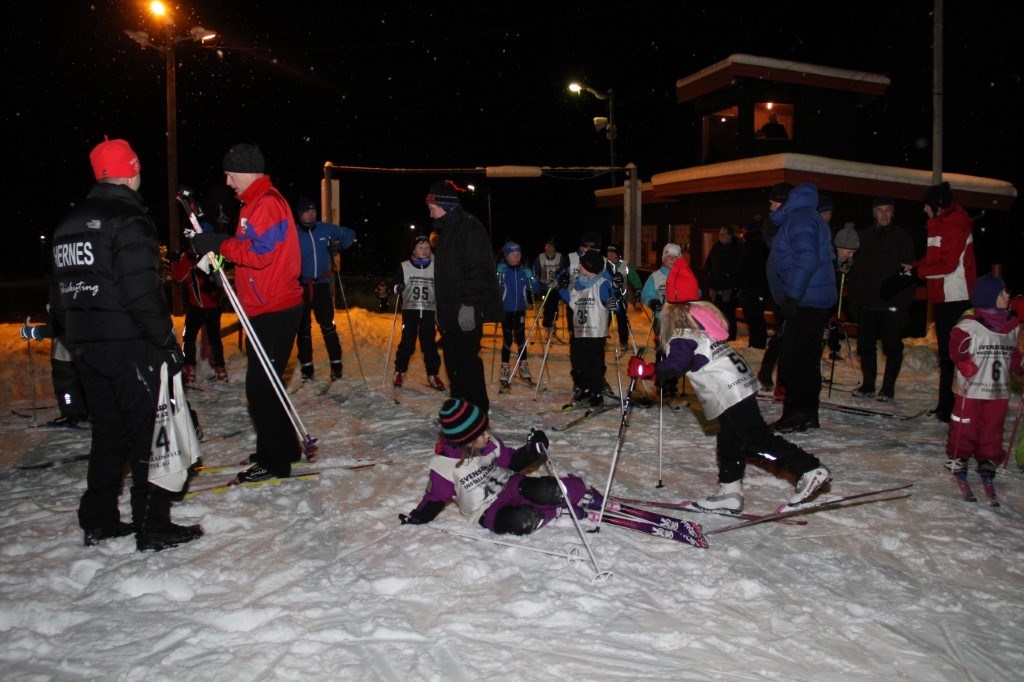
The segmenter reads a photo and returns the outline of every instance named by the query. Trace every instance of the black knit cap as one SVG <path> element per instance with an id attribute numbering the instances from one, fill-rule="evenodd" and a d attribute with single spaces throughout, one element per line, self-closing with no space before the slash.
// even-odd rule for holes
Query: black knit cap
<path id="1" fill-rule="evenodd" d="M 589 250 L 580 256 L 580 264 L 589 272 L 593 274 L 599 274 L 604 268 L 605 264 L 604 257 L 597 251 L 593 250 Z"/>
<path id="2" fill-rule="evenodd" d="M 580 245 L 592 248 L 600 248 L 601 244 L 600 236 L 596 232 L 588 231 L 581 236 Z"/>
<path id="3" fill-rule="evenodd" d="M 453 444 L 461 446 L 472 442 L 488 428 L 488 414 L 475 405 L 460 399 L 449 399 L 442 405 L 439 415 L 442 436 Z"/>
<path id="4" fill-rule="evenodd" d="M 949 182 L 944 182 L 930 187 L 926 192 L 923 199 L 924 203 L 931 207 L 934 213 L 938 213 L 953 203 L 953 198 Z"/>
<path id="5" fill-rule="evenodd" d="M 791 184 L 783 182 L 775 184 L 769 191 L 769 200 L 782 204 L 786 202 L 789 192 L 794 188 Z"/>
<path id="6" fill-rule="evenodd" d="M 877 196 L 873 198 L 871 205 L 873 209 L 880 206 L 894 206 L 894 201 L 891 197 L 885 196 Z"/>
<path id="7" fill-rule="evenodd" d="M 834 211 L 834 205 L 832 200 L 830 196 L 825 194 L 819 194 L 819 197 L 817 206 L 817 210 L 819 213 L 827 211 Z"/>
<path id="8" fill-rule="evenodd" d="M 255 144 L 240 143 L 230 147 L 223 160 L 223 169 L 225 173 L 231 172 L 240 173 L 265 173 L 265 160 L 263 154 Z"/>
<path id="9" fill-rule="evenodd" d="M 459 192 L 461 191 L 452 180 L 441 180 L 433 183 L 430 187 L 427 194 L 426 199 L 426 204 L 436 204 L 446 211 L 448 211 L 460 204 Z"/>

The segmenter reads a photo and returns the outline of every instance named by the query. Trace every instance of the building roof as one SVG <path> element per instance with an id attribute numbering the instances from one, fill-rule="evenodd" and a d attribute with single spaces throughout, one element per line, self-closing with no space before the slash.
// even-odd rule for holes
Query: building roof
<path id="1" fill-rule="evenodd" d="M 821 190 L 870 196 L 887 195 L 899 199 L 921 201 L 926 189 L 933 184 L 931 172 L 792 153 L 783 153 L 698 166 L 657 174 L 642 186 L 642 202 L 647 203 L 667 203 L 678 196 L 745 189 L 763 189 L 780 182 L 792 183 L 811 182 Z M 1018 194 L 1014 186 L 1006 181 L 954 173 L 943 173 L 942 179 L 950 184 L 957 202 L 965 206 L 1008 211 Z M 622 187 L 595 191 L 598 206 L 622 205 Z"/>
<path id="2" fill-rule="evenodd" d="M 778 59 L 742 54 L 733 54 L 727 58 L 700 71 L 676 82 L 677 102 L 681 103 L 729 86 L 738 77 L 789 83 L 874 95 L 882 95 L 890 84 L 890 79 L 882 75 L 859 71 L 853 71 Z"/>

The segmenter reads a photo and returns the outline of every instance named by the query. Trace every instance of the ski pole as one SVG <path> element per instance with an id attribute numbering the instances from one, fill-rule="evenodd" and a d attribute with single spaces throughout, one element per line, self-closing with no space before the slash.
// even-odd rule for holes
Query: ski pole
<path id="1" fill-rule="evenodd" d="M 545 348 L 540 370 L 538 374 L 539 379 L 535 387 L 534 396 L 531 400 L 536 401 L 541 385 L 543 382 L 543 377 L 549 355 L 551 345 L 554 335 L 553 333 L 548 336 L 545 344 Z M 557 324 L 559 312 L 556 307 L 552 321 L 552 328 Z"/>
<path id="2" fill-rule="evenodd" d="M 37 428 L 37 415 L 36 388 L 34 360 L 31 348 L 31 337 L 26 342 L 28 357 L 29 375 L 31 387 L 32 407 L 32 429 Z M 30 326 L 31 319 L 30 316 L 26 318 L 25 326 Z"/>
<path id="3" fill-rule="evenodd" d="M 364 386 L 368 384 L 362 367 L 358 349 L 358 343 L 355 336 L 354 326 L 352 322 L 348 306 L 340 273 L 339 271 L 335 271 L 338 283 L 339 290 L 341 295 L 352 338 L 352 349 L 355 354 L 360 374 L 363 380 Z"/>
<path id="4" fill-rule="evenodd" d="M 398 312 L 401 306 L 401 296 L 399 293 L 396 297 L 395 311 L 393 317 L 383 371 L 382 378 L 381 388 L 385 388 L 388 368 L 395 330 L 395 326 L 397 318 Z"/>
<path id="5" fill-rule="evenodd" d="M 243 328 L 248 336 L 248 341 L 252 346 L 259 362 L 267 376 L 272 387 L 294 428 L 302 444 L 303 450 L 308 456 L 316 447 L 317 439 L 311 437 L 289 396 L 283 383 L 242 306 L 222 267 L 217 267 L 217 272 L 221 280 L 222 286 Z"/>
<path id="6" fill-rule="evenodd" d="M 598 522 L 596 527 L 590 532 L 599 532 L 606 505 L 609 498 L 612 481 L 624 438 L 624 433 L 628 418 L 631 404 L 630 396 L 637 382 L 637 377 L 632 377 L 629 386 L 629 391 L 626 395 L 615 446 L 606 485 L 604 491 L 604 498 L 598 516 Z M 643 355 L 645 351 L 645 347 L 641 347 L 636 357 L 642 359 Z"/>
<path id="7" fill-rule="evenodd" d="M 565 552 L 558 552 L 534 547 L 524 544 L 516 544 L 502 541 L 486 537 L 478 537 L 461 533 L 438 527 L 428 526 L 444 534 L 469 540 L 480 542 L 485 542 L 497 545 L 530 551 L 532 552 L 564 558 L 571 564 L 577 564 L 580 560 L 580 553 L 578 547 L 571 547 Z"/>
<path id="8" fill-rule="evenodd" d="M 658 444 L 659 466 L 659 471 L 657 488 L 664 488 L 662 477 L 663 465 L 663 427 L 664 389 L 663 384 L 659 386 L 659 427 Z"/>
<path id="9" fill-rule="evenodd" d="M 510 377 L 515 375 L 525 354 L 527 348 L 537 328 L 540 318 L 539 316 L 536 316 L 529 332 L 526 336 L 522 345 L 515 363 L 510 373 Z M 543 300 L 546 301 L 551 288 L 544 296 Z M 492 366 L 492 375 L 493 373 L 493 364 Z"/>
<path id="10" fill-rule="evenodd" d="M 569 500 L 568 491 L 555 468 L 547 449 L 543 444 L 537 443 L 538 448 L 545 459 L 545 464 L 558 486 L 570 516 L 596 572 L 592 579 L 593 582 L 601 582 L 609 580 L 614 574 L 609 571 L 602 571 L 597 562 L 589 543 Z M 602 504 L 602 512 L 605 505 Z"/>
<path id="11" fill-rule="evenodd" d="M 491 366 L 490 373 L 489 382 L 493 382 L 493 378 L 498 344 L 501 343 L 504 347 L 504 336 L 502 331 L 500 340 L 496 339 L 493 341 L 492 346 Z M 498 337 L 499 331 L 499 322 L 493 322 L 493 336 Z"/>
<path id="12" fill-rule="evenodd" d="M 613 326 L 613 331 L 612 336 L 615 349 L 615 363 L 618 393 L 620 400 L 620 410 L 624 408 L 624 403 L 623 388 L 620 361 L 620 352 L 619 345 L 617 341 L 618 335 L 618 322 L 617 317 L 614 312 L 611 315 Z"/>
<path id="13" fill-rule="evenodd" d="M 1007 470 L 1010 457 L 1014 444 L 1022 414 L 1022 410 L 1024 410 L 1024 394 L 1023 392 L 1019 401 L 1015 419 L 1011 431 L 1010 437 L 1002 464 L 1003 471 Z"/>

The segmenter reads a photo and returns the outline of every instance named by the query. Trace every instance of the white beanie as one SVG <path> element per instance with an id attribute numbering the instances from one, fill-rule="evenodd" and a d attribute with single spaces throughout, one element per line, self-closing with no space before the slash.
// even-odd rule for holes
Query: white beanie
<path id="1" fill-rule="evenodd" d="M 673 243 L 669 243 L 663 248 L 662 255 L 663 259 L 667 255 L 671 255 L 677 258 L 681 256 L 682 252 L 681 247 L 677 244 Z"/>

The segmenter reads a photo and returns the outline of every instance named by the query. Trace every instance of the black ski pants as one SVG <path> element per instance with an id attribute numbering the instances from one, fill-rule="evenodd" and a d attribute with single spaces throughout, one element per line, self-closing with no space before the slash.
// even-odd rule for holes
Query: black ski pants
<path id="1" fill-rule="evenodd" d="M 92 437 L 87 478 L 87 488 L 81 499 L 78 511 L 79 524 L 84 529 L 112 528 L 120 519 L 118 499 L 123 486 L 125 464 L 130 467 L 133 483 L 130 491 L 132 519 L 139 531 L 158 530 L 170 522 L 170 493 L 147 481 L 159 386 L 159 374 L 165 353 L 142 338 L 75 344 L 76 364 L 91 411 Z"/>
<path id="2" fill-rule="evenodd" d="M 205 308 L 197 306 L 189 306 L 185 316 L 185 323 L 183 333 L 183 354 L 185 364 L 196 365 L 196 340 L 201 328 L 205 328 L 207 341 L 210 345 L 211 360 L 214 367 L 224 367 L 224 354 L 221 333 L 221 307 Z"/>
<path id="3" fill-rule="evenodd" d="M 417 338 L 422 352 L 427 375 L 437 375 L 440 369 L 441 361 L 438 351 L 436 339 L 436 316 L 434 311 L 402 310 L 402 328 L 401 339 L 395 356 L 395 370 L 403 373 L 408 370 L 409 361 L 415 349 Z"/>
<path id="4" fill-rule="evenodd" d="M 479 355 L 482 337 L 482 325 L 468 331 L 463 331 L 457 327 L 450 329 L 445 329 L 442 334 L 442 345 L 444 356 L 444 364 L 449 381 L 451 398 L 465 400 L 475 405 L 485 412 L 489 410 L 489 399 L 487 393 L 483 363 Z"/>
<path id="5" fill-rule="evenodd" d="M 334 319 L 335 311 L 330 283 L 303 283 L 303 303 L 297 341 L 299 362 L 303 364 L 312 363 L 312 319 L 314 315 L 322 334 L 329 360 L 333 363 L 341 362 L 342 350 Z"/>
<path id="6" fill-rule="evenodd" d="M 507 365 L 510 361 L 513 342 L 522 354 L 523 360 L 526 360 L 527 354 L 524 346 L 526 322 L 525 321 L 525 311 L 515 311 L 511 312 L 505 311 L 502 323 L 503 342 L 501 352 L 501 362 Z"/>
<path id="7" fill-rule="evenodd" d="M 275 476 L 286 477 L 290 475 L 291 463 L 299 460 L 301 456 L 301 447 L 288 413 L 258 358 L 251 339 L 246 339 L 247 365 L 245 388 L 250 413 L 256 433 L 256 460 Z M 303 307 L 299 305 L 282 310 L 255 316 L 250 319 L 254 331 L 272 365 L 272 370 L 282 377 L 291 353 Z"/>
<path id="8" fill-rule="evenodd" d="M 829 312 L 828 308 L 799 307 L 794 315 L 785 318 L 785 332 L 782 337 L 779 359 L 780 375 L 784 378 L 786 390 L 783 412 L 784 417 L 794 414 L 816 419 L 822 379 L 821 368 L 822 339 Z"/>
<path id="9" fill-rule="evenodd" d="M 756 455 L 768 460 L 797 477 L 820 466 L 820 460 L 774 432 L 765 422 L 758 406 L 756 396 L 752 395 L 729 408 L 718 417 L 719 427 L 717 438 L 717 457 L 720 483 L 729 483 L 744 478 L 746 456 Z"/>

